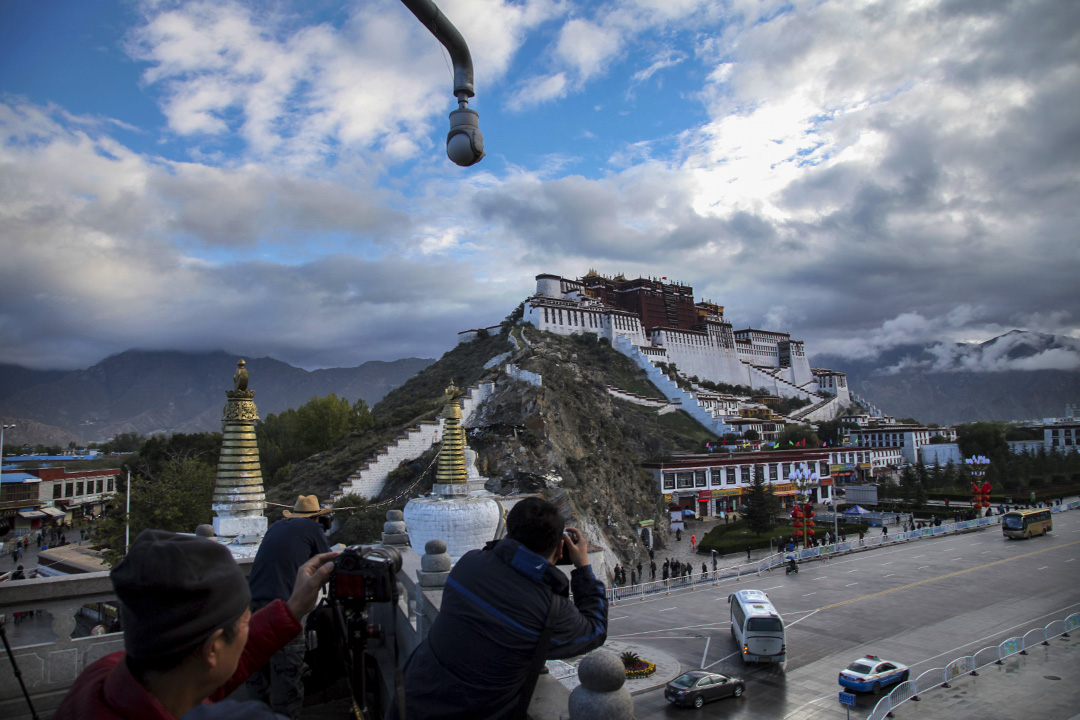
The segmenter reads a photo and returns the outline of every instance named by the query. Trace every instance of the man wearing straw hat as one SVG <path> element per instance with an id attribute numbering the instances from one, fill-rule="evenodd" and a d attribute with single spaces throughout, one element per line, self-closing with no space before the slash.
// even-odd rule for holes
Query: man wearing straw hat
<path id="1" fill-rule="evenodd" d="M 249 578 L 253 613 L 277 599 L 286 599 L 291 595 L 298 568 L 316 555 L 330 551 L 322 521 L 332 512 L 332 508 L 322 508 L 316 495 L 299 496 L 293 508 L 283 512 L 284 518 L 273 524 L 264 537 L 255 558 Z M 304 690 L 302 679 L 306 646 L 303 633 L 274 655 L 269 663 L 251 675 L 246 685 L 254 696 L 270 705 L 274 711 L 291 718 L 298 718 L 303 706 Z"/>

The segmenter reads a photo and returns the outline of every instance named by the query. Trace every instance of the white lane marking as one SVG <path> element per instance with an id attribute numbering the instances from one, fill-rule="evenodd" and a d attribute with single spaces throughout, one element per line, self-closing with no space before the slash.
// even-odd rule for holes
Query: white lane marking
<path id="1" fill-rule="evenodd" d="M 888 574 L 883 577 L 890 577 L 896 575 L 894 574 Z"/>
<path id="2" fill-rule="evenodd" d="M 706 643 L 702 658 L 701 665 L 704 666 L 708 651 L 710 642 L 712 637 L 706 637 Z"/>
<path id="3" fill-rule="evenodd" d="M 929 566 L 921 566 L 916 569 L 925 569 L 931 567 Z"/>
<path id="4" fill-rule="evenodd" d="M 814 580 L 820 580 L 827 579 L 827 576 L 822 576 L 818 577 L 813 579 Z"/>
<path id="5" fill-rule="evenodd" d="M 712 667 L 730 658 L 740 654 L 740 651 L 736 651 L 722 658 L 721 658 L 706 666 L 702 669 L 707 669 Z"/>
<path id="6" fill-rule="evenodd" d="M 779 588 L 784 586 L 772 586 L 774 587 L 765 588 L 764 590 L 778 589 Z"/>
<path id="7" fill-rule="evenodd" d="M 1041 570 L 1046 569 L 1050 566 L 1042 566 L 1044 567 L 1037 568 L 1037 570 Z"/>
<path id="8" fill-rule="evenodd" d="M 810 593 L 802 595 L 805 597 L 810 596 L 816 594 L 816 592 L 812 592 Z"/>
<path id="9" fill-rule="evenodd" d="M 882 563 L 882 567 L 883 566 L 887 565 L 892 564 L 893 561 L 888 562 Z"/>
<path id="10" fill-rule="evenodd" d="M 925 556 L 925 554 L 919 554 L 921 555 L 913 556 L 912 559 L 917 559 Z"/>
<path id="11" fill-rule="evenodd" d="M 1071 562 L 1075 560 L 1075 558 L 1070 559 L 1063 561 L 1065 562 Z"/>
<path id="12" fill-rule="evenodd" d="M 846 573 L 850 573 L 857 572 L 860 570 L 858 569 L 852 569 L 854 570 L 850 570 L 846 571 Z"/>
<path id="13" fill-rule="evenodd" d="M 992 551 L 983 551 L 979 554 L 986 554 Z"/>
<path id="14" fill-rule="evenodd" d="M 820 611 L 820 608 L 815 610 L 811 611 L 803 617 L 797 620 L 787 623 L 786 622 L 786 627 L 790 627 L 801 622 L 806 619 Z"/>
<path id="15" fill-rule="evenodd" d="M 956 557 L 958 558 L 953 558 L 950 560 L 954 561 L 961 560 L 964 558 L 960 557 Z"/>
<path id="16" fill-rule="evenodd" d="M 844 586 L 844 587 L 848 587 L 859 584 L 857 583 L 859 582 L 854 582 Z"/>
<path id="17" fill-rule="evenodd" d="M 657 612 L 665 612 L 671 610 L 677 609 L 677 607 L 672 607 L 670 608 L 662 609 Z"/>
<path id="18" fill-rule="evenodd" d="M 620 617 L 609 618 L 609 621 L 613 621 L 616 620 L 629 618 L 631 616 L 618 616 Z"/>

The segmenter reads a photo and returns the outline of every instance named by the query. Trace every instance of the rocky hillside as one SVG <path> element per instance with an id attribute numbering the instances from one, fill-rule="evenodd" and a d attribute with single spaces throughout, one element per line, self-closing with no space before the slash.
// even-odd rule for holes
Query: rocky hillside
<path id="1" fill-rule="evenodd" d="M 651 519 L 666 527 L 663 499 L 640 464 L 645 459 L 682 451 L 699 450 L 714 437 L 681 412 L 659 415 L 655 411 L 610 396 L 608 384 L 653 397 L 661 395 L 631 361 L 591 335 L 567 338 L 539 332 L 527 325 L 513 332 L 524 332 L 525 341 L 503 334 L 458 346 L 390 395 L 374 409 L 377 421 L 395 410 L 401 420 L 411 413 L 401 413 L 402 406 L 423 410 L 412 419 L 432 417 L 443 402 L 441 392 L 450 377 L 464 384 L 493 379 L 497 388 L 468 427 L 469 445 L 477 452 L 479 473 L 489 478 L 487 488 L 495 493 L 541 492 L 561 505 L 565 513 L 600 537 L 622 561 L 636 555 L 636 522 Z M 286 500 L 301 491 L 327 494 L 346 477 L 340 470 L 359 466 L 366 457 L 359 450 L 366 442 L 355 436 L 333 450 L 299 465 L 287 485 L 270 491 Z M 422 475 L 431 458 L 423 457 L 393 473 L 383 498 L 391 498 L 415 484 L 410 492 L 390 506 L 403 507 L 408 498 L 430 489 L 432 474 Z M 503 369 L 506 362 L 543 377 L 540 386 L 510 378 Z M 482 364 L 505 353 L 510 354 L 486 370 Z M 402 422 L 392 430 L 408 427 Z"/>

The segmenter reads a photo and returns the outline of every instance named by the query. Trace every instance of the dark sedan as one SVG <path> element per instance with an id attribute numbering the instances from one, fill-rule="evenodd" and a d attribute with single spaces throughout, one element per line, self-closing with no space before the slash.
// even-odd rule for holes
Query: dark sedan
<path id="1" fill-rule="evenodd" d="M 745 684 L 740 677 L 730 676 L 699 670 L 685 673 L 667 684 L 665 690 L 665 699 L 677 705 L 693 706 L 699 708 L 706 702 L 731 696 L 740 697 L 745 690 Z"/>

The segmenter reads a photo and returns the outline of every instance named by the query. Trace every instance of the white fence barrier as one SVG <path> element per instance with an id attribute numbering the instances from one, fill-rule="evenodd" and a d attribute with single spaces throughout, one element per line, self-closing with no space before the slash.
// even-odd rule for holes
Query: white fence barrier
<path id="1" fill-rule="evenodd" d="M 892 710 L 908 700 L 920 701 L 919 695 L 937 687 L 950 687 L 950 683 L 957 681 L 966 675 L 978 675 L 978 669 L 993 663 L 1004 664 L 1004 660 L 1013 655 L 1022 654 L 1025 649 L 1041 644 L 1049 644 L 1049 639 L 1061 636 L 1068 636 L 1068 630 L 1080 627 L 1080 613 L 1075 613 L 1062 620 L 1053 621 L 1044 628 L 1035 628 L 1018 637 L 1009 638 L 998 645 L 981 649 L 973 655 L 956 658 L 943 668 L 935 668 L 925 671 L 913 680 L 902 682 L 876 704 L 867 720 L 881 720 L 889 716 Z"/>

